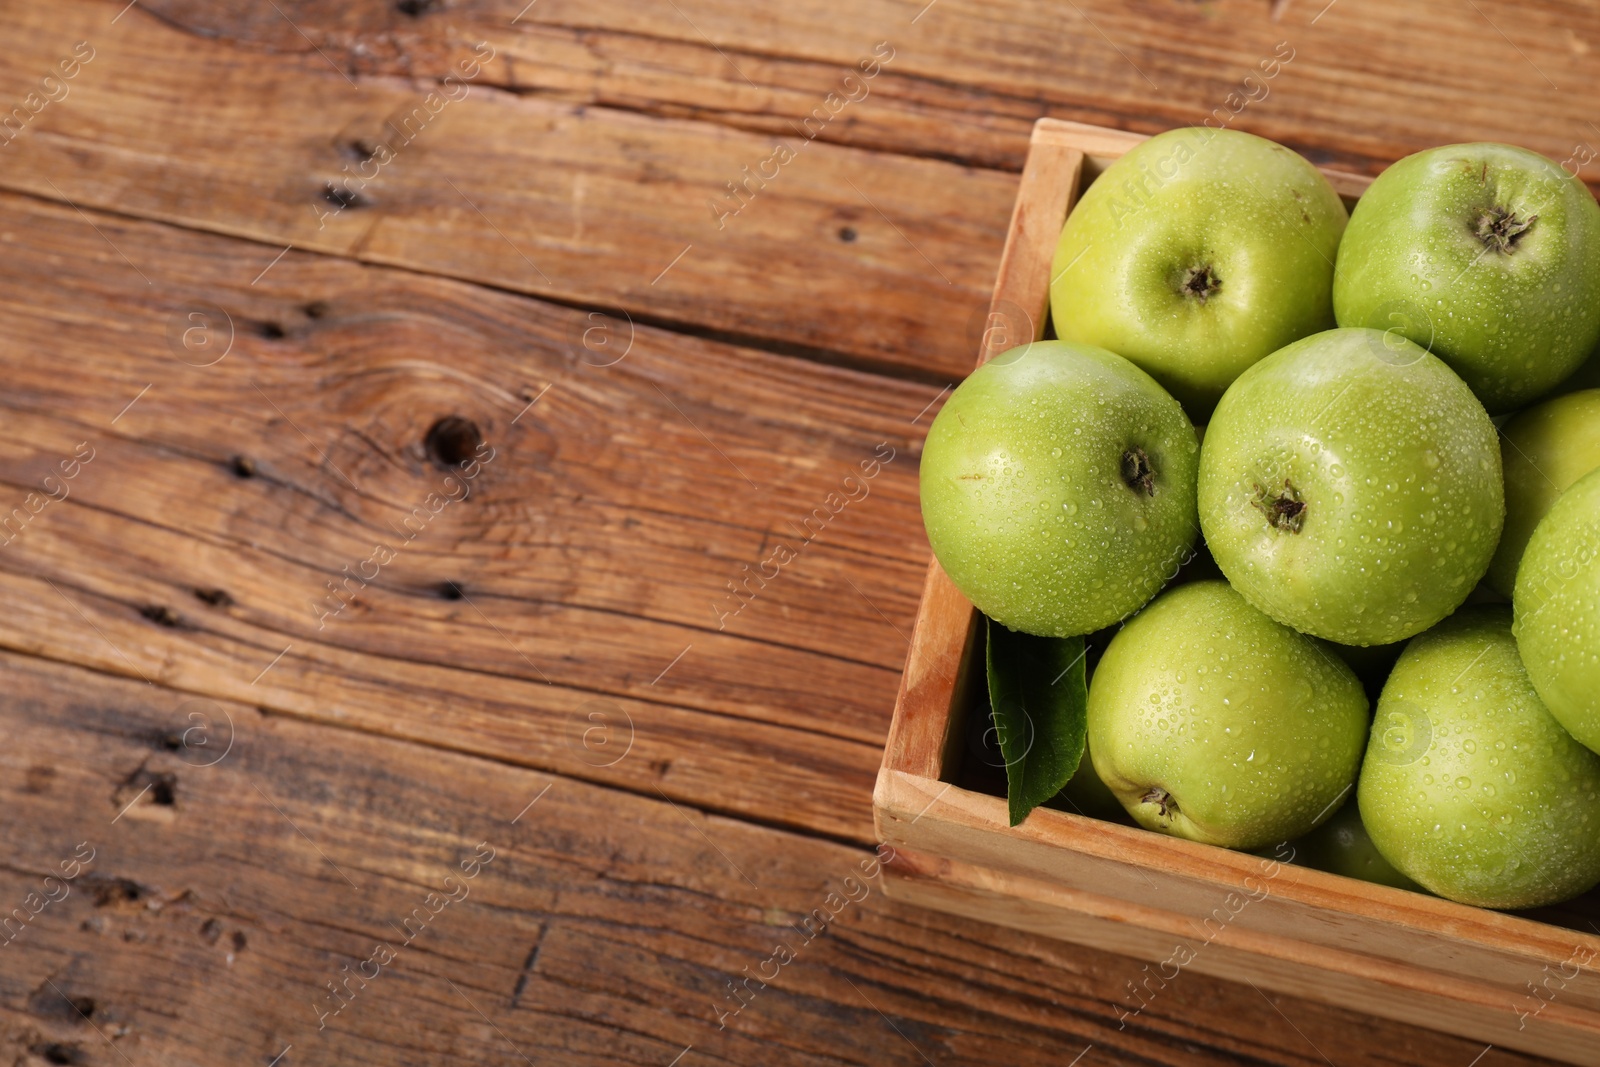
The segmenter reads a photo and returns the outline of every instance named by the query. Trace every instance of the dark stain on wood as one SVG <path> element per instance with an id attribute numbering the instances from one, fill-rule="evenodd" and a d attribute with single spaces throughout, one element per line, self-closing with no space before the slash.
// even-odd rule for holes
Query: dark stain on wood
<path id="1" fill-rule="evenodd" d="M 139 607 L 139 614 L 148 620 L 166 628 L 177 629 L 184 628 L 184 623 L 181 617 L 169 606 L 157 604 L 150 604 Z"/>

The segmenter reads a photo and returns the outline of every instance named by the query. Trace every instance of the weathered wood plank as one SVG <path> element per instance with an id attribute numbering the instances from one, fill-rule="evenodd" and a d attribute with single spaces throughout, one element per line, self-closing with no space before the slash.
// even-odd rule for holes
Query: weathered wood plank
<path id="1" fill-rule="evenodd" d="M 796 5 L 768 29 L 746 30 L 739 7 L 636 12 L 631 5 L 538 5 L 513 27 L 514 5 L 470 5 L 412 18 L 376 0 L 336 14 L 291 4 L 293 22 L 260 5 L 200 11 L 173 2 L 158 13 L 196 32 L 186 36 L 137 9 L 114 27 L 104 25 L 117 5 L 75 0 L 46 16 L 21 13 L 15 46 L 23 58 L 0 86 L 19 100 L 81 32 L 99 49 L 61 102 L 48 105 L 16 140 L 0 179 L 12 188 L 260 238 L 464 277 L 580 303 L 627 307 L 639 315 L 951 378 L 965 371 L 981 290 L 991 274 L 1014 185 L 997 175 L 932 162 L 837 151 L 824 139 L 1017 166 L 1029 121 L 1040 112 L 1154 129 L 1203 119 L 1286 40 L 1294 55 L 1232 122 L 1298 146 L 1317 159 L 1368 171 L 1424 145 L 1471 138 L 1512 139 L 1564 159 L 1594 141 L 1582 90 L 1552 91 L 1537 70 L 1581 86 L 1581 48 L 1600 28 L 1537 14 L 1516 24 L 1534 66 L 1517 57 L 1479 12 L 1440 3 L 1423 11 L 1346 0 L 1324 20 L 1295 8 L 1277 24 L 1256 4 L 1156 19 L 1133 8 L 1086 12 L 1111 41 L 1073 19 L 942 1 L 915 25 L 888 0 L 860 10 L 861 41 L 846 40 L 832 13 Z M 616 111 L 559 102 L 581 98 L 628 106 L 654 91 L 675 105 L 666 112 L 766 128 L 799 144 L 794 127 L 881 38 L 897 51 L 859 102 L 847 103 L 772 181 L 751 180 L 746 207 L 719 226 L 706 204 L 774 155 L 772 138 L 700 124 L 642 123 Z M 359 160 L 437 81 L 415 86 L 394 76 L 439 77 L 470 57 L 480 39 L 496 50 L 477 82 L 540 91 L 517 99 L 487 91 L 448 106 L 387 167 Z M 344 211 L 322 194 L 364 167 L 378 175 Z M 987 126 L 973 130 L 972 114 L 1008 117 L 1016 144 L 998 157 Z M 1421 57 L 1405 45 L 1425 26 L 1453 43 Z M 887 126 L 916 131 L 917 144 L 849 130 Z M 1412 110 L 1388 107 L 1392 91 L 1428 103 Z M 224 50 L 199 33 L 241 37 L 245 45 Z M 1129 61 L 1155 81 L 1182 90 L 1156 93 Z M 218 138 L 218 129 L 253 130 L 249 138 Z M 334 67 L 352 69 L 358 91 Z"/>
<path id="2" fill-rule="evenodd" d="M 1100 0 L 1063 7 L 1020 0 L 872 0 L 852 5 L 847 17 L 828 3 L 790 3 L 755 20 L 746 5 L 726 0 L 643 6 L 624 0 L 498 0 L 419 5 L 414 16 L 383 0 L 359 0 L 333 8 L 302 0 L 282 6 L 320 49 L 351 71 L 436 75 L 459 42 L 488 39 L 511 61 L 491 72 L 497 83 L 562 99 L 696 117 L 776 132 L 808 113 L 870 46 L 883 39 L 896 49 L 894 61 L 872 85 L 869 99 L 823 135 L 844 143 L 1020 170 L 1032 120 L 1045 115 L 1151 131 L 1200 122 L 1220 107 L 1233 124 L 1312 152 L 1314 159 L 1369 172 L 1408 152 L 1453 141 L 1487 139 L 1524 144 L 1562 161 L 1582 142 L 1586 177 L 1599 179 L 1590 54 L 1600 43 L 1600 12 L 1559 2 L 1462 4 L 1451 0 L 1390 4 L 1375 0 L 1220 1 L 1201 5 L 1123 4 Z M 284 51 L 312 54 L 309 43 L 271 10 L 242 1 L 146 0 L 163 17 L 198 32 Z M 1271 79 L 1261 79 L 1263 61 L 1287 55 Z"/>
<path id="3" fill-rule="evenodd" d="M 926 558 L 917 511 L 915 458 L 934 389 L 637 327 L 628 356 L 609 368 L 585 364 L 571 339 L 591 323 L 583 313 L 469 285 L 292 252 L 253 285 L 258 245 L 4 195 L 0 200 L 0 312 L 12 326 L 0 362 L 7 384 L 0 438 L 1 587 L 10 607 L 0 622 L 0 644 L 176 686 L 654 791 L 714 809 L 863 840 L 871 836 L 868 800 Z M 494 454 L 471 480 L 453 479 L 426 455 L 429 428 L 446 417 L 468 420 Z M 233 347 L 214 367 L 172 340 L 203 301 L 230 311 Z M 593 710 L 632 720 L 640 758 L 612 767 L 582 744 Z M 68 483 L 44 480 L 83 443 L 94 455 Z M 145 265 L 148 286 L 120 257 Z"/>
<path id="4" fill-rule="evenodd" d="M 425 77 L 451 66 L 450 52 L 487 39 L 505 59 L 483 75 L 494 85 L 555 100 L 629 110 L 670 118 L 694 118 L 781 137 L 794 137 L 796 124 L 810 118 L 817 140 L 880 151 L 954 159 L 977 166 L 1018 170 L 1032 121 L 1045 113 L 1042 103 L 900 71 L 903 21 L 884 25 L 890 36 L 873 36 L 875 24 L 835 25 L 825 37 L 814 30 L 771 51 L 751 51 L 740 40 L 712 45 L 681 21 L 686 39 L 635 31 L 637 17 L 614 24 L 617 10 L 567 10 L 544 22 L 531 9 L 513 25 L 519 4 L 502 11 L 488 4 L 453 6 L 447 19 L 434 7 L 414 19 L 381 0 L 329 7 L 284 7 L 315 44 L 354 76 L 397 73 Z M 270 9 L 243 3 L 193 3 L 186 0 L 145 2 L 166 21 L 200 34 L 282 52 L 316 56 L 308 40 Z M 891 50 L 872 80 L 860 79 L 858 65 L 882 40 Z M 855 98 L 834 122 L 817 123 L 816 109 L 826 108 L 829 91 Z M 858 78 L 846 87 L 842 77 L 854 71 Z"/>
<path id="5" fill-rule="evenodd" d="M 136 8 L 110 26 L 114 9 L 92 0 L 18 10 L 0 76 L 0 99 L 23 99 L 79 39 L 93 50 L 59 102 L 47 103 L 3 150 L 2 188 L 262 240 L 252 277 L 285 245 L 491 284 L 579 305 L 626 309 L 641 320 L 680 324 L 845 361 L 897 368 L 929 378 L 958 378 L 971 364 L 966 324 L 991 282 L 1016 182 L 1010 176 L 939 161 L 864 152 L 807 140 L 776 157 L 773 138 L 700 122 L 666 121 L 495 91 L 482 81 L 494 49 L 451 48 L 452 85 L 382 76 L 351 80 L 316 54 L 282 56 L 185 33 Z"/>
<path id="6" fill-rule="evenodd" d="M 0 873 L 0 899 L 30 915 L 0 951 L 0 1046 L 16 1064 L 266 1064 L 292 1045 L 280 1064 L 385 1063 L 585 1064 L 915 1064 L 1059 1066 L 1093 1045 L 1080 1063 L 1305 1064 L 1350 1051 L 1355 1031 L 1389 1063 L 1462 1067 L 1482 1048 L 1190 974 L 1172 981 L 1123 1029 L 1114 1011 L 1142 973 L 1136 963 L 888 901 L 862 868 L 868 852 L 714 817 L 663 802 L 456 754 L 293 720 L 55 664 L 0 653 L 7 684 L 0 701 L 0 800 L 18 828 Z M 821 907 L 838 915 L 808 942 L 798 928 Z M 736 1014 L 727 987 L 751 974 L 770 978 L 750 985 Z M 60 881 L 62 862 L 93 854 L 71 882 Z M 779 941 L 794 949 L 792 963 L 766 967 Z M 1536 1062 L 1495 1052 L 1494 1064 Z"/>
<path id="7" fill-rule="evenodd" d="M 743 7 L 704 2 L 684 14 L 623 4 L 538 4 L 512 25 L 520 5 L 508 0 L 402 12 L 387 2 L 287 6 L 285 16 L 262 5 L 157 4 L 159 17 L 193 32 L 181 35 L 137 8 L 113 28 L 105 25 L 117 4 L 75 0 L 42 16 L 21 12 L 15 40 L 22 59 L 0 85 L 19 100 L 82 32 L 101 49 L 60 103 L 51 103 L 13 144 L 0 180 L 20 189 L 250 236 L 466 277 L 573 302 L 627 307 L 640 315 L 947 377 L 962 374 L 1014 186 L 988 173 L 834 150 L 826 141 L 1019 167 L 1031 119 L 1042 113 L 1154 130 L 1194 121 L 1256 95 L 1231 122 L 1297 146 L 1317 159 L 1369 172 L 1417 147 L 1460 139 L 1510 139 L 1578 164 L 1598 179 L 1582 54 L 1600 34 L 1596 15 L 1534 6 L 1510 23 L 1514 48 L 1496 30 L 1512 13 L 1438 2 L 1400 6 L 1345 0 L 1324 19 L 1295 5 L 1279 23 L 1245 0 L 1161 15 L 1115 6 L 1075 14 L 943 0 L 910 26 L 911 5 L 881 0 L 853 9 L 854 36 L 824 6 L 791 5 L 768 25 L 748 27 Z M 719 230 L 705 203 L 773 155 L 773 139 L 706 126 L 644 123 L 586 102 L 699 118 L 788 137 L 880 39 L 896 50 L 858 102 L 846 102 L 776 180 L 750 182 L 750 203 Z M 476 81 L 528 92 L 520 99 L 482 94 L 452 105 L 330 221 L 326 186 L 372 165 L 357 158 L 483 40 L 496 50 Z M 691 244 L 696 246 L 652 286 L 656 274 Z M 252 130 L 250 138 L 218 138 L 218 129 Z M 1408 44 L 1421 36 L 1437 44 L 1422 54 Z M 1394 109 L 1394 93 L 1420 105 Z M 216 35 L 244 45 L 219 50 Z M 1278 73 L 1260 82 L 1262 61 Z"/>

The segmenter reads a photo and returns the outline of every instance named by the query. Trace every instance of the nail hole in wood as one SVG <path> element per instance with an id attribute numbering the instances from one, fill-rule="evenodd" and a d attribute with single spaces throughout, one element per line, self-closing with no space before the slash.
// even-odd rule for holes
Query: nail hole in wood
<path id="1" fill-rule="evenodd" d="M 82 880 L 94 901 L 94 907 L 107 907 L 112 905 L 137 903 L 147 895 L 145 888 L 129 879 L 90 876 Z"/>
<path id="2" fill-rule="evenodd" d="M 330 181 L 325 184 L 322 196 L 324 200 L 342 209 L 355 209 L 365 206 L 368 202 L 359 194 L 344 186 L 340 186 Z"/>
<path id="3" fill-rule="evenodd" d="M 28 999 L 27 1006 L 29 1011 L 36 1016 L 70 1024 L 81 1024 L 87 1019 L 92 1018 L 96 1010 L 96 1002 L 92 997 L 67 994 L 51 983 L 40 985 Z"/>
<path id="4" fill-rule="evenodd" d="M 157 624 L 169 628 L 179 628 L 182 624 L 181 618 L 169 607 L 165 605 L 147 605 L 140 607 L 139 612 L 144 618 Z"/>
<path id="5" fill-rule="evenodd" d="M 170 773 L 153 774 L 149 794 L 152 803 L 161 806 L 174 806 L 175 800 L 176 776 Z"/>

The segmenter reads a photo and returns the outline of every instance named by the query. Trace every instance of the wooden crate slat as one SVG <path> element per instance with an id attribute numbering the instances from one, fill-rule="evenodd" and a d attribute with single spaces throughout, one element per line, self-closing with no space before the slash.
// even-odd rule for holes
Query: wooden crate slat
<path id="1" fill-rule="evenodd" d="M 1136 828 L 1044 809 L 1003 837 L 993 832 L 1006 823 L 1006 801 L 936 782 L 897 775 L 879 786 L 878 797 L 886 806 L 877 824 L 881 836 L 899 848 L 958 858 L 1002 876 L 1047 878 L 1052 886 L 1113 897 L 1131 906 L 1189 916 L 1212 915 L 1233 894 L 1259 898 L 1230 916 L 1227 926 L 1294 940 L 1302 947 L 1352 950 L 1392 962 L 1431 967 L 1440 974 L 1469 973 L 1503 989 L 1508 1004 L 1525 992 L 1525 982 L 1541 980 L 1544 966 L 1557 967 L 1578 952 L 1600 957 L 1600 937 L 1289 864 L 1149 833 Z M 1586 973 L 1564 984 L 1561 1000 L 1600 1009 L 1600 978 Z"/>
<path id="2" fill-rule="evenodd" d="M 1047 317 L 1049 260 L 1058 234 L 1076 195 L 1084 154 L 1044 137 L 1034 141 L 1026 162 L 990 306 L 980 337 L 979 362 L 1019 342 L 1042 337 Z M 936 560 L 931 562 L 897 701 L 897 710 L 886 747 L 886 758 L 896 769 L 937 778 L 945 762 L 951 738 L 949 709 L 955 694 L 964 691 L 965 671 L 975 634 L 973 605 L 957 590 Z"/>
<path id="3" fill-rule="evenodd" d="M 1498 1046 L 1540 1053 L 1591 1067 L 1600 1064 L 1600 1030 L 1594 1011 L 1576 1008 L 1564 991 L 1524 1025 L 1515 1008 L 1531 1011 L 1536 1004 L 1526 992 L 1516 998 L 1471 982 L 1471 971 L 1452 975 L 1343 952 L 1308 948 L 1283 939 L 1280 953 L 1264 951 L 1265 939 L 1229 928 L 1199 949 L 1190 919 L 1155 909 L 1142 909 L 1111 898 L 1064 890 L 1045 882 L 996 872 L 958 861 L 900 851 L 885 883 L 886 892 L 907 902 L 1158 962 L 1139 991 L 1123 989 L 1113 998 L 1135 1019 L 1143 997 L 1158 1005 L 1165 973 L 1169 981 L 1179 980 L 1166 964 L 1180 941 L 1194 948 L 1193 958 L 1180 969 L 1256 985 L 1257 989 L 1338 1004 L 1375 1015 L 1475 1037 Z"/>

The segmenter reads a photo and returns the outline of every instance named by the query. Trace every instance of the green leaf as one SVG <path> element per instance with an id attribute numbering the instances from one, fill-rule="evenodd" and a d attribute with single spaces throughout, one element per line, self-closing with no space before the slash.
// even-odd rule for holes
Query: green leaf
<path id="1" fill-rule="evenodd" d="M 1077 770 L 1084 751 L 1086 732 L 1085 638 L 1058 639 L 1014 632 L 991 620 L 987 620 L 987 678 L 997 737 L 1006 768 L 1010 822 L 1015 827 L 1035 808 L 1056 795 Z"/>

